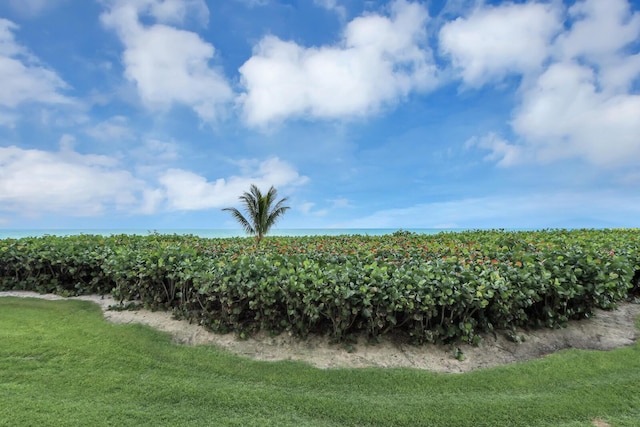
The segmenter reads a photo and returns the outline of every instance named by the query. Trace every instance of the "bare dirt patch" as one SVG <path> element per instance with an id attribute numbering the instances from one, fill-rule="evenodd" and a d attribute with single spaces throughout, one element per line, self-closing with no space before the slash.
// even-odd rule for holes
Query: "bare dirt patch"
<path id="1" fill-rule="evenodd" d="M 345 345 L 331 343 L 328 338 L 316 336 L 303 340 L 284 334 L 272 337 L 262 333 L 247 339 L 240 339 L 234 334 L 215 334 L 196 324 L 173 319 L 169 312 L 152 312 L 148 310 L 128 311 L 112 311 L 107 308 L 119 303 L 109 296 L 82 296 L 69 298 L 97 303 L 103 310 L 105 319 L 116 324 L 139 323 L 171 334 L 175 342 L 190 345 L 214 345 L 239 355 L 262 361 L 295 360 L 306 362 L 318 368 L 367 367 L 408 367 L 440 372 L 458 373 L 534 359 L 566 348 L 605 350 L 632 345 L 640 336 L 634 322 L 640 313 L 640 304 L 621 303 L 616 311 L 596 310 L 596 316 L 590 319 L 570 322 L 566 329 L 519 330 L 517 336 L 524 338 L 520 343 L 513 342 L 503 333 L 485 336 L 478 347 L 462 344 L 455 347 L 440 345 L 413 346 L 391 337 L 386 337 L 382 343 L 372 344 L 362 340 L 348 349 Z M 56 295 L 42 295 L 31 292 L 0 292 L 0 296 L 34 297 L 52 300 L 67 299 Z M 457 348 L 465 359 L 461 361 L 453 356 Z"/>
<path id="2" fill-rule="evenodd" d="M 595 418 L 592 422 L 592 424 L 596 427 L 610 427 L 612 426 L 608 423 L 598 418 Z"/>

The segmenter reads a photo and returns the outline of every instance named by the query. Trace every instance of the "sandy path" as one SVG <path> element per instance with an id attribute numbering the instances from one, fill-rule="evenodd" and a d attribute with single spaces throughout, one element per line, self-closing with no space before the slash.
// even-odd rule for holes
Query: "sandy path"
<path id="1" fill-rule="evenodd" d="M 635 320 L 640 313 L 640 304 L 621 303 L 618 310 L 609 312 L 598 309 L 594 318 L 581 321 L 572 321 L 567 328 L 555 330 L 520 331 L 520 335 L 524 336 L 524 342 L 517 344 L 510 341 L 501 334 L 486 336 L 478 347 L 467 345 L 458 346 L 465 356 L 464 362 L 453 357 L 453 349 L 449 346 L 427 345 L 418 347 L 401 343 L 395 343 L 388 339 L 379 344 L 371 345 L 364 342 L 358 343 L 351 352 L 346 351 L 344 345 L 330 344 L 326 337 L 312 337 L 303 341 L 285 334 L 275 337 L 260 334 L 245 340 L 240 340 L 233 334 L 215 334 L 198 325 L 173 319 L 170 313 L 144 310 L 134 311 L 110 311 L 107 307 L 119 304 L 109 296 L 82 296 L 69 298 L 97 303 L 103 310 L 105 319 L 114 323 L 140 323 L 171 334 L 176 342 L 191 345 L 209 344 L 218 346 L 239 355 L 263 361 L 290 360 L 304 361 L 319 368 L 362 367 L 409 367 L 439 372 L 464 372 L 537 358 L 556 351 L 569 348 L 604 350 L 631 345 L 638 339 L 639 332 L 635 325 Z M 52 300 L 66 299 L 52 294 L 42 295 L 31 292 L 0 292 L 0 296 L 33 297 Z"/>

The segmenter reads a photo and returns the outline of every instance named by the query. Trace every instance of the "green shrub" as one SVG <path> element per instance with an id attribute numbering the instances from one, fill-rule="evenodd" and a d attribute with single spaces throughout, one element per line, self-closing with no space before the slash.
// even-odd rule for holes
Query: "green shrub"
<path id="1" fill-rule="evenodd" d="M 137 300 L 150 309 L 170 309 L 179 317 L 188 318 L 217 331 L 255 332 L 262 329 L 276 333 L 286 331 L 303 337 L 311 333 L 328 333 L 340 342 L 363 333 L 375 339 L 388 332 L 401 333 L 417 343 L 456 341 L 478 342 L 479 334 L 498 329 L 521 327 L 563 327 L 568 320 L 589 317 L 594 308 L 615 309 L 616 303 L 637 294 L 640 266 L 639 230 L 551 230 L 531 232 L 479 231 L 425 235 L 404 232 L 386 236 L 270 237 L 259 247 L 250 239 L 207 239 L 180 235 L 47 237 L 0 240 L 0 290 L 22 289 L 71 295 L 91 293 L 110 293 L 121 301 Z"/>

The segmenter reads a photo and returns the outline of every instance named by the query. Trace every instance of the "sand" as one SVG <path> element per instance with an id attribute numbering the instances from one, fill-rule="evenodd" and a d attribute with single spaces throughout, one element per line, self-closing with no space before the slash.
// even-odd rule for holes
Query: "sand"
<path id="1" fill-rule="evenodd" d="M 31 292 L 0 292 L 0 296 L 32 297 L 53 300 L 68 299 L 94 302 L 102 308 L 106 320 L 117 324 L 138 323 L 169 333 L 176 343 L 188 345 L 214 345 L 241 356 L 263 361 L 293 360 L 305 362 L 319 368 L 409 367 L 437 372 L 460 373 L 538 358 L 568 348 L 596 350 L 608 350 L 634 344 L 638 338 L 639 332 L 635 325 L 635 320 L 640 314 L 640 304 L 621 303 L 616 311 L 596 310 L 594 318 L 570 322 L 567 328 L 528 331 L 520 330 L 517 335 L 523 338 L 520 344 L 509 340 L 506 333 L 501 332 L 483 337 L 482 342 L 476 347 L 464 344 L 452 345 L 430 345 L 416 346 L 401 342 L 392 336 L 386 338 L 380 343 L 372 344 L 363 339 L 354 345 L 334 344 L 326 337 L 314 336 L 304 340 L 285 334 L 273 337 L 263 333 L 241 340 L 234 334 L 215 334 L 198 325 L 173 319 L 171 313 L 145 310 L 131 311 L 113 311 L 108 308 L 119 303 L 109 296 L 85 296 L 66 298 L 50 294 L 42 295 Z M 459 360 L 453 355 L 461 351 L 465 360 Z"/>

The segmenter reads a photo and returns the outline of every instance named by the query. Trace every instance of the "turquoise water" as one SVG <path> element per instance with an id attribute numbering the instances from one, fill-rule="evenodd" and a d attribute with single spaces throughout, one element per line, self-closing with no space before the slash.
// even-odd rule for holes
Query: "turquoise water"
<path id="1" fill-rule="evenodd" d="M 247 235 L 240 229 L 168 229 L 164 230 L 124 229 L 26 229 L 22 230 L 18 229 L 0 229 L 0 239 L 13 238 L 34 237 L 38 237 L 46 235 L 65 236 L 85 234 L 107 236 L 116 234 L 147 235 L 156 232 L 162 234 L 194 235 L 207 238 L 217 238 L 242 237 Z M 322 235 L 326 236 L 339 235 L 381 235 L 390 234 L 399 230 L 390 228 L 362 229 L 348 229 L 274 229 L 268 234 L 274 236 L 301 236 Z M 402 229 L 404 230 L 424 234 L 434 234 L 444 231 L 461 231 L 450 229 Z"/>

